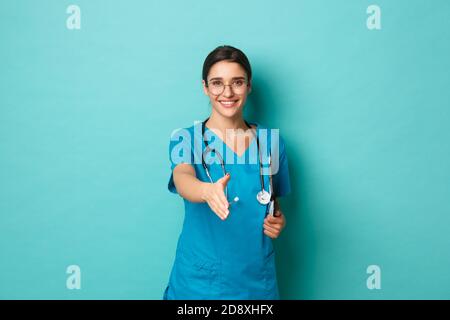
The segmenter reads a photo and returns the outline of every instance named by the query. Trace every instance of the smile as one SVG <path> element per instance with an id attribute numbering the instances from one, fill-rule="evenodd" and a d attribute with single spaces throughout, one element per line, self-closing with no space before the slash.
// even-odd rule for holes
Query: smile
<path id="1" fill-rule="evenodd" d="M 221 105 L 227 108 L 234 107 L 235 105 L 238 101 L 239 100 L 221 100 L 223 101 L 219 101 Z"/>

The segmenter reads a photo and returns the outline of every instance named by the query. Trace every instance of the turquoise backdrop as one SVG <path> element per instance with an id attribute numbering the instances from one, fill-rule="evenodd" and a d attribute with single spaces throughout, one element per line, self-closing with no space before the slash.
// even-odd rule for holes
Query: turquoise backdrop
<path id="1" fill-rule="evenodd" d="M 281 297 L 285 299 L 450 299 L 450 4 L 448 0 L 380 0 L 202 1 L 108 1 L 104 0 L 42 1 L 9 0 L 0 2 L 0 299 L 160 299 L 166 285 L 183 219 L 182 199 L 166 190 L 169 176 L 168 144 L 172 129 L 189 126 L 207 116 L 210 108 L 201 86 L 201 70 L 204 57 L 218 45 L 228 44 L 241 48 L 248 56 L 254 69 L 254 90 L 247 105 L 246 118 L 279 129 L 286 141 L 293 192 L 283 203 L 288 225 L 279 239 L 275 241 Z M 367 29 L 367 8 L 374 3 L 381 9 L 381 30 Z M 81 289 L 68 289 L 66 269 L 73 264 L 81 269 Z M 366 284 L 370 264 L 381 268 L 381 289 L 370 290 Z M 67 8 L 73 4 L 80 8 L 81 29 L 67 28 Z"/>

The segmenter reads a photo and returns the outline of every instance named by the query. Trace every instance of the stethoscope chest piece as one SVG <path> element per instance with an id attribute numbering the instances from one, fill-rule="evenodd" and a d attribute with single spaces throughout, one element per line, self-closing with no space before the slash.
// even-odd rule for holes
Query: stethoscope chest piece
<path id="1" fill-rule="evenodd" d="M 262 190 L 258 192 L 256 197 L 259 203 L 263 205 L 267 205 L 270 201 L 271 200 L 271 196 L 270 193 L 263 189 L 264 190 Z"/>

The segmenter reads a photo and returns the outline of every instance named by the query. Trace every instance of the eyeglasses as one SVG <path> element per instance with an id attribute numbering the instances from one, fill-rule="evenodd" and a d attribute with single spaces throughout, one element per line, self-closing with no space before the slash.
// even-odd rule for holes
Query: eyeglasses
<path id="1" fill-rule="evenodd" d="M 230 86 L 235 94 L 244 94 L 248 85 L 247 81 L 243 79 L 236 79 L 231 82 L 231 84 L 229 84 L 225 85 L 221 80 L 213 80 L 209 82 L 208 86 L 207 86 L 210 92 L 214 95 L 221 95 L 224 91 L 226 86 Z"/>

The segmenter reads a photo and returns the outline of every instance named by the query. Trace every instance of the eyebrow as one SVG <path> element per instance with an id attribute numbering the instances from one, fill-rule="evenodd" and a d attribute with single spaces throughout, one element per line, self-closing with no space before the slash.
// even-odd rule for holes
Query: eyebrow
<path id="1" fill-rule="evenodd" d="M 219 80 L 223 80 L 223 78 L 221 77 L 215 77 L 210 79 L 207 81 Z M 241 79 L 245 80 L 246 78 L 242 76 L 238 76 L 240 77 L 233 77 L 232 80 L 236 80 Z"/>

